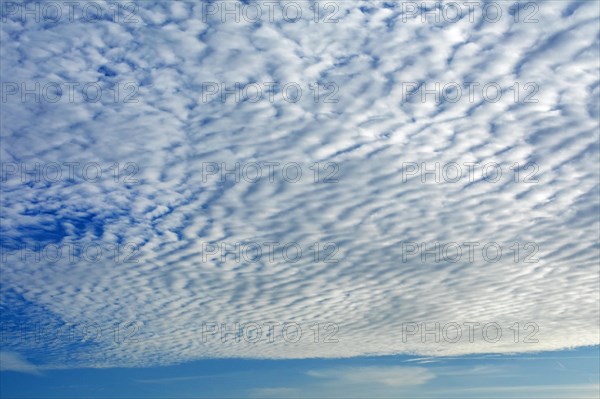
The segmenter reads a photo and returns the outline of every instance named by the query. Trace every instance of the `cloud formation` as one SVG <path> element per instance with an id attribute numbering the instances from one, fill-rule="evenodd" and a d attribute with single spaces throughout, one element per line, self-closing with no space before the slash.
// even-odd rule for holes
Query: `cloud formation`
<path id="1" fill-rule="evenodd" d="M 10 352 L 0 351 L 0 371 L 15 371 L 24 373 L 39 374 L 38 368 L 33 364 L 22 358 L 18 353 Z"/>
<path id="2" fill-rule="evenodd" d="M 430 371 L 424 368 L 418 367 L 409 367 L 395 366 L 393 367 L 363 367 L 348 369 L 335 369 L 329 370 L 309 371 L 308 375 L 312 377 L 332 379 L 341 384 L 372 384 L 391 387 L 398 387 L 416 385 L 421 385 L 434 378 L 434 374 Z"/>
<path id="3" fill-rule="evenodd" d="M 501 2 L 502 16 L 495 23 L 478 8 L 453 22 L 391 2 L 339 2 L 316 17 L 307 2 L 297 2 L 303 11 L 297 20 L 276 7 L 273 21 L 223 18 L 198 2 L 142 2 L 133 10 L 120 10 L 121 20 L 84 21 L 81 16 L 52 23 L 10 12 L 2 24 L 2 119 L 2 311 L 7 347 L 46 367 L 98 367 L 167 364 L 207 357 L 304 358 L 408 353 L 430 356 L 551 350 L 598 344 L 599 118 L 598 7 L 594 2 L 536 2 L 534 7 Z M 220 325 L 230 330 L 254 322 L 261 326 L 260 340 L 244 329 L 239 342 Z M 300 339 L 282 336 L 284 323 L 297 323 L 303 331 Z M 41 339 L 15 339 L 22 323 L 32 334 L 48 326 Z M 266 253 L 267 243 L 279 243 L 272 260 Z M 22 95 L 39 83 L 38 95 Z M 337 24 L 323 21 L 334 10 Z M 245 89 L 236 102 L 235 83 Z M 59 327 L 73 324 L 73 337 Z M 68 100 L 68 82 L 78 83 Z M 270 335 L 266 322 L 280 323 Z M 468 322 L 480 323 L 469 336 Z M 499 323 L 491 326 L 484 337 L 483 324 Z M 131 11 L 136 22 L 124 23 Z M 258 243 L 264 255 L 254 257 Z"/>

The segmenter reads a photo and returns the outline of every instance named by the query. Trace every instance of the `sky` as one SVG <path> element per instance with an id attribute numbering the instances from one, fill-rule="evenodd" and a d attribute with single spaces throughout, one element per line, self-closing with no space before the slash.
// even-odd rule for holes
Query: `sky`
<path id="1" fill-rule="evenodd" d="M 598 397 L 600 354 L 600 3 L 595 0 L 435 2 L 421 1 L 288 1 L 276 2 L 126 1 L 0 1 L 0 92 L 0 397 L 453 397 Z"/>
<path id="2" fill-rule="evenodd" d="M 404 398 L 591 398 L 597 397 L 599 367 L 597 347 L 567 351 L 538 353 L 534 355 L 484 355 L 443 358 L 420 358 L 403 355 L 341 359 L 267 360 L 241 359 L 216 359 L 195 361 L 173 366 L 128 369 L 120 368 L 46 370 L 33 374 L 6 372 L 3 376 L 3 393 L 6 397 L 25 398 L 37 397 L 58 398 L 82 397 L 99 398 L 117 397 L 128 398 L 168 397 L 179 398 Z"/>

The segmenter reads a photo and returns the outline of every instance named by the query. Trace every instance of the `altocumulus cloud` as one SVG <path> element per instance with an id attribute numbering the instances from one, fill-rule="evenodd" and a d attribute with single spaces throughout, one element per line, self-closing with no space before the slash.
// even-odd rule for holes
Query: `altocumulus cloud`
<path id="1" fill-rule="evenodd" d="M 12 170 L 2 187 L 2 246 L 8 253 L 2 263 L 2 322 L 13 331 L 19 327 L 78 325 L 72 339 L 6 340 L 4 359 L 27 372 L 25 358 L 43 367 L 99 367 L 165 364 L 209 357 L 303 358 L 409 353 L 429 356 L 550 350 L 598 344 L 598 176 L 598 3 L 594 1 L 536 2 L 535 23 L 516 18 L 514 3 L 502 3 L 503 17 L 492 23 L 476 12 L 455 21 L 425 21 L 392 2 L 337 2 L 336 23 L 315 22 L 306 2 L 302 16 L 292 23 L 275 12 L 273 21 L 220 20 L 218 14 L 207 16 L 200 2 L 138 2 L 134 24 L 107 18 L 90 23 L 79 19 L 45 23 L 11 13 L 2 24 L 2 69 L 5 94 L 21 89 L 21 83 L 78 82 L 73 101 L 51 101 L 11 93 L 2 104 L 2 162 L 33 169 L 35 164 L 74 163 L 75 176 L 83 164 L 98 165 L 105 173 L 93 181 L 63 177 L 54 181 L 25 181 Z M 295 322 L 303 328 L 303 339 L 268 337 L 266 327 L 260 340 L 221 341 L 219 333 L 203 335 L 203 323 L 233 323 Z M 278 257 L 236 261 L 233 256 L 204 258 L 207 243 L 296 243 L 304 254 L 293 262 Z M 215 163 L 231 169 L 254 162 L 297 162 L 304 174 L 293 184 L 275 167 L 274 178 L 255 181 L 213 174 Z M 294 82 L 303 90 L 300 98 L 283 98 L 280 91 L 242 102 L 210 92 L 239 85 Z M 400 369 L 321 372 L 318 376 L 344 380 L 362 375 L 385 384 L 431 379 L 425 370 Z M 74 262 L 67 258 L 34 260 L 37 246 L 93 243 L 104 246 L 103 257 Z M 413 242 L 422 244 L 479 242 L 473 262 L 466 256 L 436 262 L 431 252 L 423 261 Z M 422 170 L 436 165 L 474 165 L 474 178 L 422 182 Z M 402 335 L 422 322 L 463 325 L 462 336 L 454 342 L 417 332 Z M 451 89 L 444 99 L 405 90 L 433 89 L 436 84 L 473 82 L 473 99 L 463 86 L 459 100 Z M 483 341 L 480 329 L 471 340 L 463 322 L 498 323 L 504 335 Z M 315 261 L 313 243 L 334 243 L 336 262 Z M 98 101 L 82 99 L 78 88 L 90 82 L 104 89 Z M 482 261 L 481 246 L 493 242 L 501 246 L 502 258 Z M 503 174 L 495 182 L 481 178 L 481 166 L 493 163 Z M 330 343 L 325 329 L 314 343 L 314 322 L 338 325 Z M 522 329 L 528 321 L 538 326 L 533 340 L 523 341 L 536 328 Z M 29 259 L 22 261 L 16 248 L 27 246 Z M 322 169 L 318 183 L 311 168 L 317 161 Z M 134 252 L 137 262 L 123 262 L 123 256 Z M 120 260 L 114 257 L 114 245 L 124 248 Z M 519 322 L 519 338 L 510 328 Z M 315 83 L 322 89 L 315 102 Z"/>

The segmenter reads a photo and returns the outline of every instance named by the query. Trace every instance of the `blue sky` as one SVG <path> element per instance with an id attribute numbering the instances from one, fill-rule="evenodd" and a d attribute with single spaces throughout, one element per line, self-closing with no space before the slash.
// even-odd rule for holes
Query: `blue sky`
<path id="1" fill-rule="evenodd" d="M 491 398 L 595 398 L 598 392 L 599 347 L 589 347 L 566 351 L 537 353 L 528 355 L 491 355 L 428 359 L 405 356 L 361 357 L 348 359 L 263 360 L 239 359 L 216 359 L 197 361 L 176 366 L 132 369 L 115 368 L 103 369 L 77 369 L 45 371 L 37 375 L 33 374 L 7 372 L 3 373 L 2 393 L 4 397 L 27 398 L 35 397 L 54 398 L 78 397 L 103 398 L 109 397 L 238 398 L 284 397 L 297 398 L 364 398 L 368 397 L 395 398 L 478 398 L 483 396 Z M 352 376 L 358 369 L 360 374 L 371 373 L 369 378 L 361 381 Z M 412 374 L 413 380 L 403 382 L 400 377 Z"/>
<path id="2" fill-rule="evenodd" d="M 104 398 L 108 397 L 255 398 L 273 397 L 352 398 L 380 397 L 385 398 L 476 398 L 484 396 L 490 398 L 592 398 L 597 396 L 599 368 L 598 346 L 565 351 L 537 353 L 532 355 L 503 355 L 465 356 L 454 358 L 427 359 L 403 356 L 363 357 L 348 359 L 263 360 L 225 359 L 203 360 L 170 367 L 55 370 L 34 374 L 7 372 L 3 373 L 2 393 L 4 397 L 27 398 L 35 397 L 56 398 L 77 397 Z M 362 380 L 355 378 L 357 372 L 370 378 Z M 411 381 L 401 376 L 412 376 Z"/>
<path id="3" fill-rule="evenodd" d="M 600 8 L 597 0 L 444 2 L 416 1 L 138 1 L 26 2 L 1 0 L 0 36 L 0 376 L 2 397 L 74 396 L 341 397 L 359 396 L 464 397 L 597 397 L 600 332 Z"/>

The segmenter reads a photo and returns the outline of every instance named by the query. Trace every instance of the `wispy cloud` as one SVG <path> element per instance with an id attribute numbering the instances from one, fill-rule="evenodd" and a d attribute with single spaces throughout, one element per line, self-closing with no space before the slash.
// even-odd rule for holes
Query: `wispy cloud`
<path id="1" fill-rule="evenodd" d="M 37 366 L 30 362 L 26 359 L 17 353 L 13 352 L 0 351 L 0 371 L 13 371 L 32 374 L 41 374 L 41 373 Z"/>
<path id="2" fill-rule="evenodd" d="M 317 378 L 329 379 L 335 384 L 380 385 L 392 387 L 398 387 L 418 385 L 424 384 L 435 377 L 434 373 L 426 368 L 415 367 L 390 366 L 392 367 L 364 367 L 337 369 L 316 370 L 308 371 L 307 375 Z"/>

